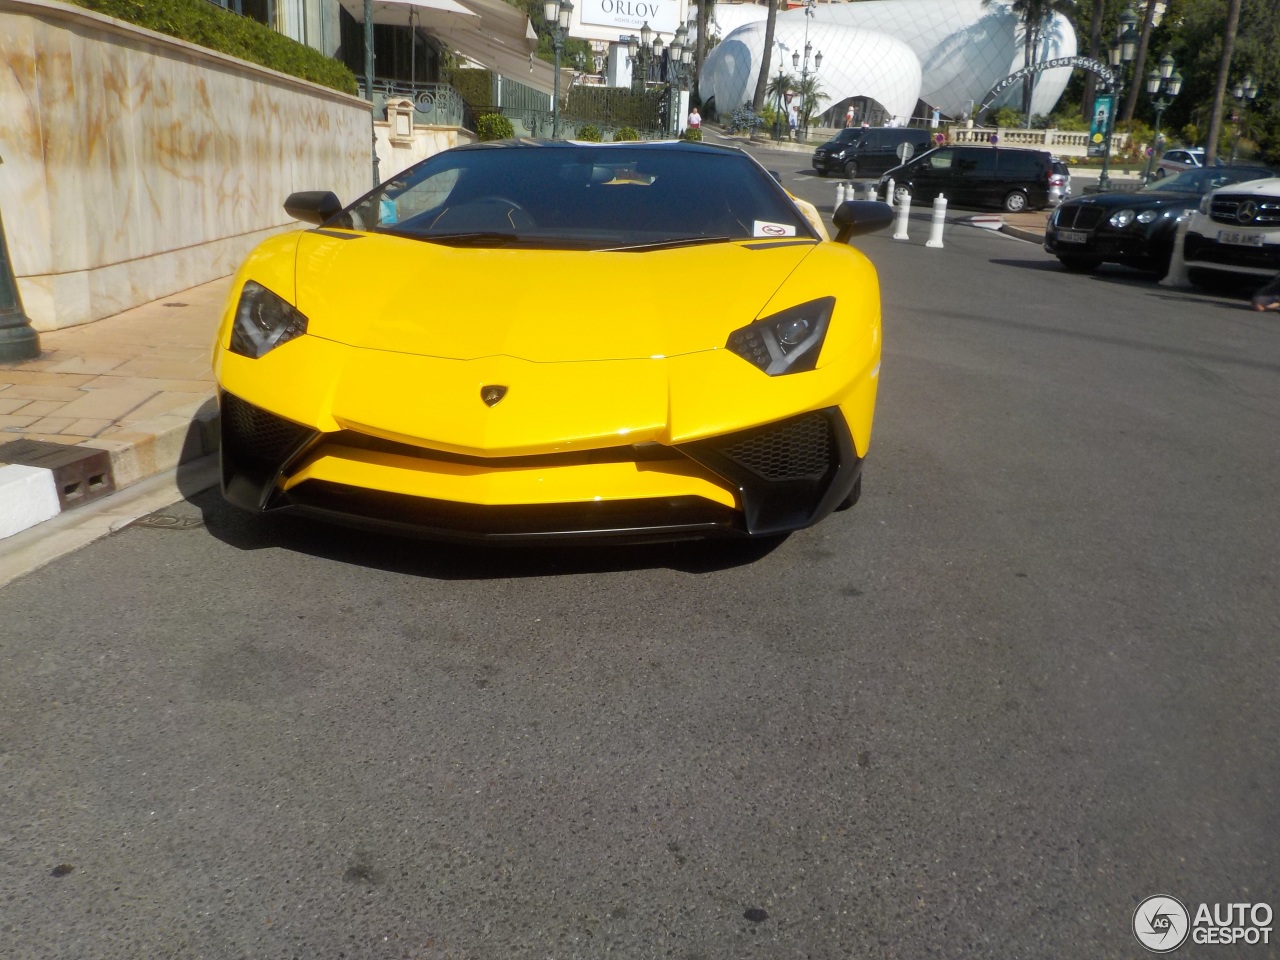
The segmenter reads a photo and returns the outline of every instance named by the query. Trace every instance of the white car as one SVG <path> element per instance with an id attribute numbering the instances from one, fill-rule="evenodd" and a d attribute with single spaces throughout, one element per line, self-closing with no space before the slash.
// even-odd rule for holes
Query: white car
<path id="1" fill-rule="evenodd" d="M 1184 247 L 1184 255 L 1191 279 L 1195 282 L 1211 281 L 1216 277 L 1235 275 L 1257 278 L 1269 278 L 1280 272 L 1280 178 L 1275 177 L 1227 185 L 1205 195 L 1189 221 Z"/>
<path id="2" fill-rule="evenodd" d="M 1167 175 L 1173 175 L 1188 169 L 1193 169 L 1203 166 L 1205 152 L 1203 148 L 1175 148 L 1164 151 L 1154 172 L 1154 179 L 1161 179 Z"/>

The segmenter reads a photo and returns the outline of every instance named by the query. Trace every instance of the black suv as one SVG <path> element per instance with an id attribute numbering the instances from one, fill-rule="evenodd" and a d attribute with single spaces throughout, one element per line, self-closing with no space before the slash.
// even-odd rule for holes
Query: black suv
<path id="1" fill-rule="evenodd" d="M 931 202 L 939 193 L 958 205 L 999 207 L 1009 212 L 1044 208 L 1048 203 L 1053 160 L 1051 154 L 1045 151 L 975 145 L 971 146 L 944 146 L 929 151 L 885 173 L 878 182 L 878 195 L 884 196 L 890 179 L 895 181 L 895 193 L 910 192 L 913 202 Z"/>
<path id="2" fill-rule="evenodd" d="M 932 144 L 929 130 L 919 129 L 884 127 L 845 128 L 832 140 L 816 148 L 812 160 L 813 168 L 822 176 L 839 175 L 849 179 L 877 176 L 900 163 L 896 148 L 903 143 L 911 144 L 914 155 L 920 153 Z"/>

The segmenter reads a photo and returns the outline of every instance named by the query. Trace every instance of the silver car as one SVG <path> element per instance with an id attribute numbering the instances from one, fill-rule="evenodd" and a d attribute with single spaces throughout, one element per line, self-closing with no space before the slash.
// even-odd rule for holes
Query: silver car
<path id="1" fill-rule="evenodd" d="M 1051 159 L 1051 172 L 1049 181 L 1048 202 L 1049 206 L 1056 206 L 1071 198 L 1071 177 L 1069 169 L 1065 161 L 1055 157 Z"/>

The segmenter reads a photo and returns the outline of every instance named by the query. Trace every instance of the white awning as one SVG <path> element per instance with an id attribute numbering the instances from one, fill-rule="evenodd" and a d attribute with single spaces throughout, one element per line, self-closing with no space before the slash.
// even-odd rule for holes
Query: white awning
<path id="1" fill-rule="evenodd" d="M 447 47 L 503 76 L 549 94 L 554 90 L 554 66 L 532 55 L 538 41 L 527 14 L 502 0 L 375 0 L 373 7 L 373 23 L 408 26 L 413 12 L 413 22 Z M 364 23 L 364 0 L 341 0 L 342 5 L 357 22 Z"/>
<path id="2" fill-rule="evenodd" d="M 409 26 L 412 22 L 426 27 L 450 14 L 465 17 L 476 17 L 475 13 L 455 0 L 376 0 L 372 5 L 373 20 L 375 24 L 402 26 Z M 341 0 L 341 4 L 357 22 L 364 23 L 364 0 Z"/>

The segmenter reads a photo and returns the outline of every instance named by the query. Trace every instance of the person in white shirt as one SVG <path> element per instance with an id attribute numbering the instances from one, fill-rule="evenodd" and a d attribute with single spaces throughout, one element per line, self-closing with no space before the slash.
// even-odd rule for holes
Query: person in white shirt
<path id="1" fill-rule="evenodd" d="M 697 106 L 693 106 L 688 117 L 688 128 L 694 130 L 700 130 L 701 118 Z"/>

